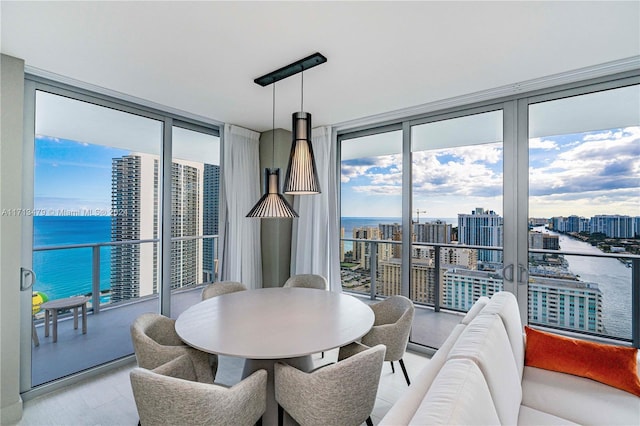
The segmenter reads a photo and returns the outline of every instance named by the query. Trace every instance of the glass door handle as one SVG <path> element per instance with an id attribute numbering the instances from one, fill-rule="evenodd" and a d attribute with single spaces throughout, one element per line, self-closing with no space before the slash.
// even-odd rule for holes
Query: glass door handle
<path id="1" fill-rule="evenodd" d="M 514 274 L 514 266 L 513 264 L 509 264 L 509 265 L 503 268 L 502 271 L 502 276 L 504 280 L 511 282 L 513 282 Z"/>
<path id="2" fill-rule="evenodd" d="M 528 280 L 529 276 L 529 272 L 527 268 L 521 264 L 518 264 L 518 284 L 521 285 L 526 284 Z"/>
<path id="3" fill-rule="evenodd" d="M 36 274 L 32 270 L 27 268 L 21 267 L 20 284 L 20 291 L 26 291 L 32 288 L 33 285 L 36 281 Z"/>

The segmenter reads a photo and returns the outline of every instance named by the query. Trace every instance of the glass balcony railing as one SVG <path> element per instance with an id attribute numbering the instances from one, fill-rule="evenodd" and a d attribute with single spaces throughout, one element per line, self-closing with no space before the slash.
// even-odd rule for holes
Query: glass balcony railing
<path id="1" fill-rule="evenodd" d="M 372 299 L 398 294 L 407 294 L 419 306 L 431 309 L 433 313 L 465 313 L 480 296 L 490 296 L 504 288 L 504 279 L 528 286 L 528 317 L 531 324 L 594 337 L 613 340 L 639 347 L 640 340 L 640 256 L 626 253 L 584 253 L 554 250 L 529 250 L 529 268 L 502 265 L 502 248 L 453 244 L 412 243 L 412 250 L 408 290 L 402 290 L 403 270 L 408 266 L 402 265 L 401 242 L 384 240 L 342 239 L 343 253 L 347 253 L 341 264 L 342 287 L 346 291 L 362 294 Z M 432 346 L 413 337 L 421 334 L 415 322 L 411 342 Z"/>
<path id="2" fill-rule="evenodd" d="M 33 248 L 33 268 L 38 278 L 34 286 L 33 290 L 42 294 L 46 300 L 81 295 L 91 297 L 87 307 L 96 315 L 106 305 L 113 306 L 158 294 L 159 283 L 158 276 L 159 260 L 158 239 L 147 239 L 79 244 L 42 246 Z M 182 237 L 172 238 L 172 289 L 189 287 L 217 280 L 217 235 Z M 34 316 L 39 320 L 42 314 L 34 305 Z"/>

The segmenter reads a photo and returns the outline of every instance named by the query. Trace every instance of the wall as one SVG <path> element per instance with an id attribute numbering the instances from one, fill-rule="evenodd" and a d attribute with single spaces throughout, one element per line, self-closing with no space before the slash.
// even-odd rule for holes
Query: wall
<path id="1" fill-rule="evenodd" d="M 0 218 L 0 401 L 0 424 L 16 423 L 22 417 L 22 401 L 20 395 L 20 296 L 19 286 L 21 259 L 21 217 L 2 214 Z M 22 185 L 23 108 L 24 102 L 24 60 L 2 55 L 0 61 L 0 212 L 6 209 L 16 209 L 21 207 Z"/>
<path id="2" fill-rule="evenodd" d="M 257 219 L 262 221 L 261 226 L 263 287 L 281 287 L 290 275 L 292 221 L 295 219 Z M 264 168 L 280 167 L 280 183 L 281 187 L 284 182 L 291 144 L 291 132 L 281 129 L 263 132 L 260 137 L 261 191 L 264 191 Z M 275 147 L 275 162 L 273 162 L 273 152 L 272 135 L 274 135 Z M 293 205 L 293 195 L 284 197 Z"/>

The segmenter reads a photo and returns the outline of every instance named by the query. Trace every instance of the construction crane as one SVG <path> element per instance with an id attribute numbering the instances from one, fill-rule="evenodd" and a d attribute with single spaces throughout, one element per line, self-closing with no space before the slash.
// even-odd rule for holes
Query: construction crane
<path id="1" fill-rule="evenodd" d="M 417 219 L 418 220 L 414 223 L 420 223 L 420 213 L 426 213 L 426 210 L 424 210 L 416 209 Z"/>

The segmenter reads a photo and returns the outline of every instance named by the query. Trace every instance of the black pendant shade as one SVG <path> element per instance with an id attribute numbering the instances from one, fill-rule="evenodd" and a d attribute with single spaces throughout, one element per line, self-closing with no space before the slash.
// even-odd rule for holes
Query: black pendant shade
<path id="1" fill-rule="evenodd" d="M 311 132 L 311 114 L 304 112 L 295 112 L 292 116 L 293 139 L 283 189 L 284 194 L 300 195 L 317 194 L 321 192 L 318 177 L 312 145 L 310 140 Z"/>
<path id="2" fill-rule="evenodd" d="M 301 112 L 293 113 L 292 144 L 283 191 L 284 193 L 298 195 L 320 193 L 319 182 L 311 140 L 311 114 L 303 112 L 303 99 L 304 78 L 302 78 L 301 103 Z M 250 218 L 294 218 L 299 216 L 280 192 L 280 169 L 274 168 L 265 168 L 265 193 L 246 216 Z M 273 122 L 272 131 L 275 131 L 275 82 L 326 62 L 326 58 L 318 52 L 279 69 L 254 80 L 254 82 L 262 86 L 274 84 L 273 95 Z M 275 150 L 275 140 L 272 140 L 272 149 Z M 275 159 L 274 153 L 271 160 Z"/>
<path id="3" fill-rule="evenodd" d="M 280 169 L 276 168 L 275 169 L 265 168 L 265 189 L 264 194 L 256 204 L 246 216 L 249 218 L 294 218 L 299 216 L 279 191 L 280 181 Z"/>

